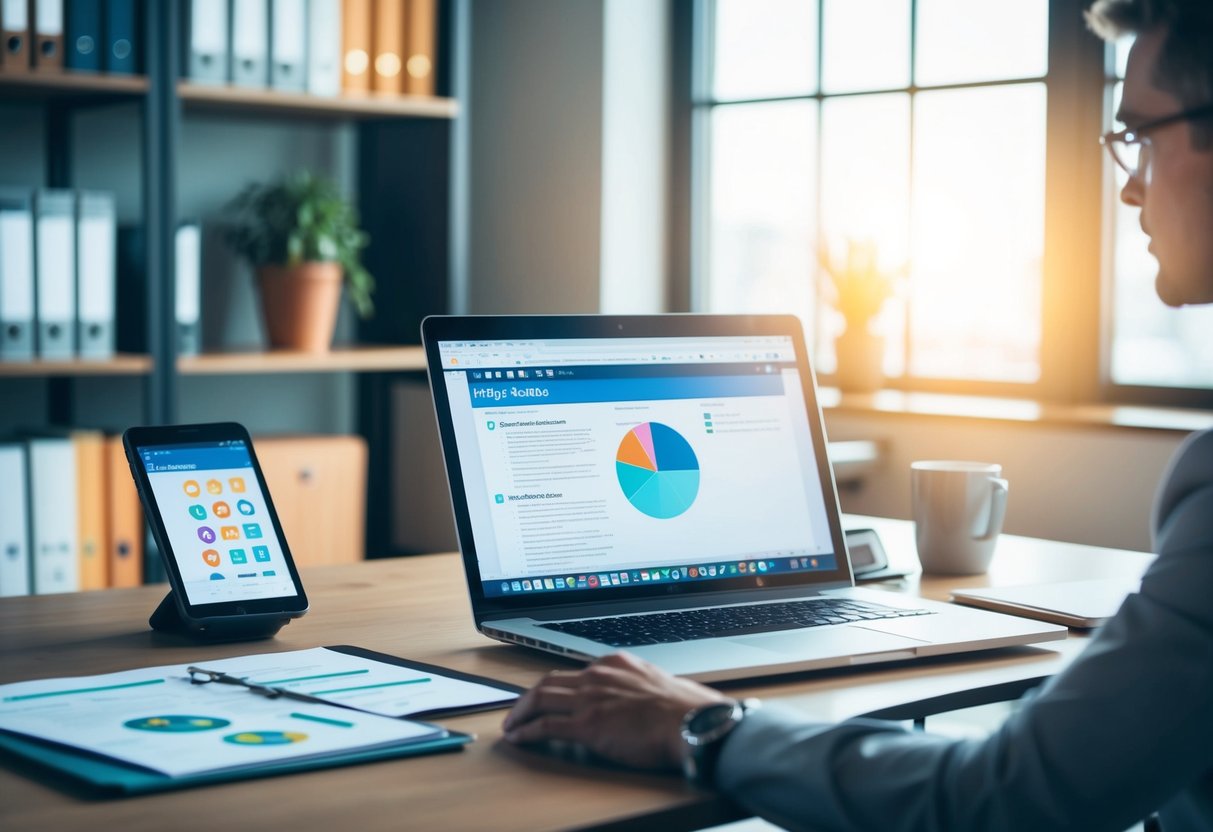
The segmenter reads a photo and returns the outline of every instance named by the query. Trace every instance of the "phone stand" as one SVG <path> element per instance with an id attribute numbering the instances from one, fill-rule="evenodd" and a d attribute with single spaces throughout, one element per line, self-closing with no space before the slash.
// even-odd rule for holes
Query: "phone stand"
<path id="1" fill-rule="evenodd" d="M 171 589 L 148 620 L 153 630 L 180 635 L 200 641 L 213 642 L 231 642 L 272 638 L 292 617 L 277 613 L 217 617 L 196 622 L 187 622 L 181 618 L 174 596 Z"/>

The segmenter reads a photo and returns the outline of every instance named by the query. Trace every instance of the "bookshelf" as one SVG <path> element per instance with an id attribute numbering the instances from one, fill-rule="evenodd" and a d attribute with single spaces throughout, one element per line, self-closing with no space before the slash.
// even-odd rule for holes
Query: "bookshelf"
<path id="1" fill-rule="evenodd" d="M 407 347 L 355 346 L 351 347 L 335 347 L 327 353 L 312 353 L 256 350 L 213 353 L 178 357 L 178 372 L 183 375 L 224 375 L 298 373 L 415 371 L 425 371 L 424 349 L 419 346 Z"/>
<path id="2" fill-rule="evenodd" d="M 394 377 L 420 378 L 426 368 L 417 325 L 423 315 L 448 311 L 450 247 L 453 232 L 451 157 L 460 102 L 450 94 L 456 20 L 468 16 L 465 0 L 438 0 L 436 96 L 353 94 L 325 97 L 275 90 L 199 84 L 180 77 L 187 3 L 141 2 L 142 75 L 69 72 L 7 74 L 0 72 L 0 147 L 0 181 L 28 187 L 99 188 L 117 192 L 120 225 L 142 225 L 147 279 L 138 303 L 144 347 L 100 360 L 0 362 L 0 397 L 6 398 L 6 427 L 117 428 L 131 424 L 164 424 L 227 418 L 246 422 L 255 433 L 293 432 L 306 433 L 360 433 L 371 447 L 371 481 L 384 479 L 380 467 L 392 464 L 390 450 L 377 448 L 389 436 L 390 410 L 382 391 Z M 356 207 L 373 240 L 363 259 L 378 279 L 377 319 L 357 323 L 338 337 L 355 342 L 317 355 L 236 346 L 258 337 L 247 315 L 214 336 L 216 346 L 198 355 L 179 355 L 175 319 L 174 230 L 182 219 L 207 221 L 254 176 L 270 179 L 274 171 L 224 163 L 242 156 L 249 136 L 258 148 L 249 158 L 301 167 L 314 165 L 356 195 Z M 367 551 L 377 551 L 383 536 L 367 526 Z M 389 501 L 385 494 L 367 513 L 384 517 Z M 116 149 L 107 155 L 92 150 L 103 144 Z M 316 142 L 317 131 L 333 140 Z"/>
<path id="3" fill-rule="evenodd" d="M 135 376 L 148 375 L 152 370 L 153 364 L 150 355 L 126 354 L 120 353 L 106 359 L 93 359 L 81 358 L 61 360 L 51 360 L 37 359 L 30 361 L 0 362 L 0 378 L 80 377 L 87 376 Z"/>
<path id="4" fill-rule="evenodd" d="M 334 97 L 324 97 L 266 89 L 254 89 L 229 86 L 207 85 L 181 81 L 177 85 L 177 96 L 188 111 L 253 114 L 257 116 L 298 117 L 340 120 L 344 119 L 427 118 L 450 119 L 458 115 L 458 105 L 454 99 L 443 97 L 428 97 L 369 93 L 361 95 L 345 94 Z"/>

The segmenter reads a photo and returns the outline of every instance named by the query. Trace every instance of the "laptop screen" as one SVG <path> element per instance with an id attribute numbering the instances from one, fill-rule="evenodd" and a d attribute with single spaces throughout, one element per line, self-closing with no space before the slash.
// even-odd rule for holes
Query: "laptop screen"
<path id="1" fill-rule="evenodd" d="M 781 576 L 791 573 L 835 572 L 840 566 L 832 541 L 823 486 L 793 339 L 785 334 L 688 337 L 438 341 L 437 346 L 459 467 L 448 474 L 461 479 L 483 595 L 492 598 L 667 584 L 692 584 L 746 576 Z"/>

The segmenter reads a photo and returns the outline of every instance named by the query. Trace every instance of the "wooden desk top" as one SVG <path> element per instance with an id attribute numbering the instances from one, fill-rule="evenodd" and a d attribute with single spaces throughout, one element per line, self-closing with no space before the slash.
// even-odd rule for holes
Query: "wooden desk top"
<path id="1" fill-rule="evenodd" d="M 577 764 L 500 743 L 502 710 L 441 721 L 452 728 L 477 734 L 479 740 L 458 753 L 392 761 L 125 799 L 97 799 L 8 755 L 0 755 L 0 829 L 203 829 L 213 832 L 246 828 L 396 830 L 404 828 L 534 830 L 622 826 L 641 818 L 649 828 L 692 829 L 737 818 L 737 811 L 724 801 L 686 786 L 676 776 L 656 776 Z M 346 643 L 526 685 L 552 668 L 575 666 L 569 661 L 490 641 L 473 631 L 460 561 L 450 554 L 314 569 L 303 574 L 313 608 L 270 641 L 203 647 L 148 631 L 145 621 L 165 590 L 158 587 L 0 600 L 0 683 L 43 677 L 98 674 L 141 666 L 189 662 L 242 654 Z M 957 691 L 986 689 L 991 694 L 1058 671 L 1082 648 L 1082 636 L 1038 648 L 1019 648 L 875 670 L 816 673 L 729 687 L 741 694 L 777 698 L 823 720 L 872 713 L 903 718 L 954 708 Z M 949 587 L 1141 574 L 1149 555 L 1004 536 L 990 575 L 964 579 L 908 579 L 895 588 L 944 599 Z M 848 526 L 876 525 L 895 563 L 914 557 L 909 523 L 848 517 Z"/>

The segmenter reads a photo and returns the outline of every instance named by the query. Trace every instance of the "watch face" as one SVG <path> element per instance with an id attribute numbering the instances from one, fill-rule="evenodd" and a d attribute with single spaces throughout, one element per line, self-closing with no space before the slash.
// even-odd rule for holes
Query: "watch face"
<path id="1" fill-rule="evenodd" d="M 701 735 L 711 733 L 716 729 L 730 722 L 734 717 L 735 704 L 730 702 L 725 702 L 702 708 L 688 723 L 687 728 L 692 734 Z"/>

